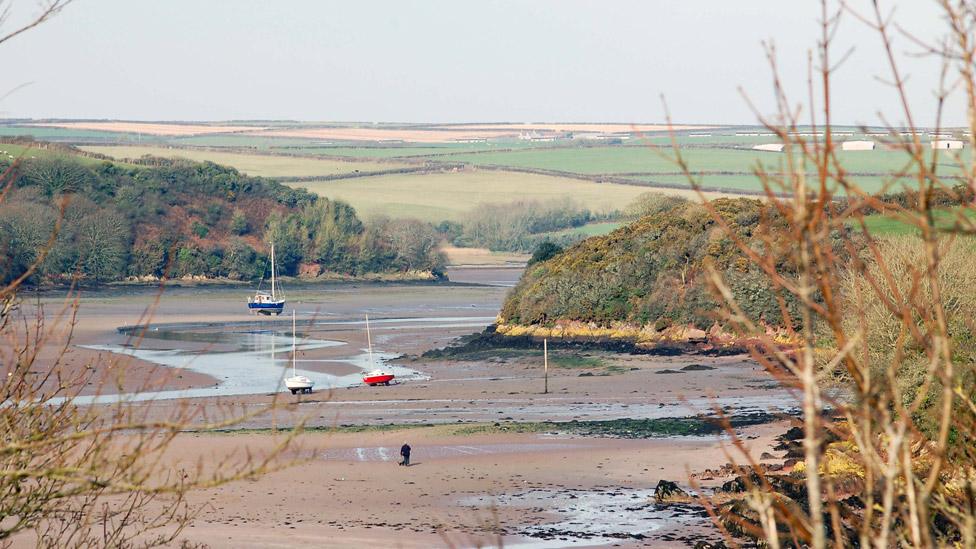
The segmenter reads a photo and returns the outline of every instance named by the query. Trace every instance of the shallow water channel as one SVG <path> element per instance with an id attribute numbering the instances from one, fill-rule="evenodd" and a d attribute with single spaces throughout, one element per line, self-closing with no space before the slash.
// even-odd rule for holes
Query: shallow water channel
<path id="1" fill-rule="evenodd" d="M 292 326 L 282 323 L 269 329 L 255 330 L 253 324 L 216 323 L 212 324 L 173 324 L 148 327 L 139 346 L 124 344 L 85 345 L 85 348 L 128 356 L 169 368 L 188 370 L 207 375 L 218 380 L 213 386 L 145 392 L 77 397 L 74 402 L 81 404 L 113 402 L 120 400 L 136 401 L 274 393 L 284 390 L 283 378 L 291 376 Z M 363 321 L 301 321 L 295 333 L 296 373 L 314 380 L 316 391 L 362 385 L 362 373 L 381 366 L 403 381 L 429 379 L 422 372 L 388 363 L 398 355 L 374 348 L 371 357 L 367 349 L 349 348 L 349 355 L 327 359 L 305 359 L 300 356 L 306 352 L 324 348 L 346 346 L 347 342 L 307 337 L 301 330 L 356 326 Z M 422 324 L 425 329 L 470 327 L 482 327 L 493 317 L 420 317 L 406 318 L 376 319 L 373 323 L 382 325 L 391 323 Z M 333 374 L 320 371 L 322 366 L 332 363 L 356 367 L 356 372 L 343 374 Z M 168 348 L 152 348 L 154 343 L 165 341 Z M 312 363 L 319 364 L 319 369 L 307 369 Z"/>

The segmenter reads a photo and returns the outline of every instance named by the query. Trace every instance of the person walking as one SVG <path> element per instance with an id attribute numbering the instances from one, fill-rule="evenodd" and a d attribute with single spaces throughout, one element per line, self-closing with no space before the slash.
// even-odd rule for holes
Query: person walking
<path id="1" fill-rule="evenodd" d="M 410 459 L 411 447 L 405 442 L 401 448 L 400 453 L 402 460 L 398 465 L 405 466 L 410 466 Z"/>

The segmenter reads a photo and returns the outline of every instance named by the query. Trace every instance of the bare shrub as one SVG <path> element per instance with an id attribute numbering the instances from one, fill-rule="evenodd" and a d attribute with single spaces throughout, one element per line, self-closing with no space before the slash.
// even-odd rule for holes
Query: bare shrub
<path id="1" fill-rule="evenodd" d="M 787 341 L 775 338 L 737 299 L 722 272 L 711 270 L 711 287 L 722 304 L 721 321 L 752 342 L 753 357 L 795 389 L 802 406 L 801 462 L 785 474 L 768 473 L 733 435 L 747 490 L 742 498 L 731 502 L 705 501 L 725 531 L 760 539 L 769 546 L 849 546 L 898 547 L 973 546 L 976 541 L 974 498 L 976 475 L 976 392 L 974 388 L 974 275 L 972 205 L 959 195 L 958 176 L 942 177 L 942 166 L 955 163 L 969 188 L 976 186 L 976 161 L 973 156 L 931 150 L 916 123 L 892 46 L 893 34 L 901 32 L 877 1 L 864 14 L 843 4 L 833 12 L 823 1 L 819 49 L 811 58 L 808 107 L 801 110 L 785 93 L 778 76 L 774 48 L 768 48 L 778 109 L 776 116 L 760 120 L 785 143 L 778 170 L 754 169 L 767 195 L 763 223 L 785 219 L 788 239 L 767 237 L 763 246 L 751 245 L 726 228 L 742 252 L 767 278 L 785 311 L 788 297 L 799 305 Z M 904 167 L 890 175 L 877 195 L 864 192 L 846 170 L 833 134 L 831 81 L 838 60 L 832 57 L 831 44 L 840 19 L 853 16 L 880 36 L 893 93 L 899 98 L 906 127 L 889 125 L 885 146 L 904 152 Z M 970 136 L 976 135 L 976 83 L 974 78 L 976 5 L 946 1 L 935 2 L 948 24 L 947 40 L 933 48 L 917 41 L 945 69 L 936 94 L 939 108 L 933 132 L 941 131 L 941 109 L 952 88 L 961 89 L 968 101 Z M 864 217 L 879 211 L 910 226 L 917 235 L 895 239 L 873 233 Z M 674 160 L 694 185 L 700 184 L 675 143 Z M 909 180 L 909 191 L 899 203 L 884 200 Z M 727 225 L 716 208 L 701 195 L 717 223 Z M 944 197 L 965 206 L 947 210 Z M 791 268 L 784 271 L 782 257 L 788 257 Z"/>
<path id="2" fill-rule="evenodd" d="M 254 477 L 287 464 L 281 457 L 302 429 L 301 421 L 271 450 L 258 455 L 245 449 L 214 463 L 190 462 L 171 454 L 173 440 L 183 431 L 232 427 L 278 407 L 276 400 L 258 410 L 247 411 L 218 405 L 216 413 L 188 404 L 163 406 L 117 398 L 104 405 L 86 405 L 83 399 L 86 387 L 108 388 L 125 383 L 120 364 L 88 363 L 79 368 L 66 365 L 64 352 L 70 347 L 78 308 L 78 295 L 70 291 L 61 309 L 48 316 L 40 305 L 33 316 L 25 314 L 19 294 L 24 283 L 37 273 L 57 243 L 65 216 L 71 214 L 69 197 L 61 197 L 59 211 L 32 220 L 32 232 L 15 244 L 31 248 L 26 261 L 0 281 L 0 544 L 7 545 L 16 534 L 45 547 L 148 547 L 172 544 L 197 511 L 185 498 L 191 490 L 216 486 L 236 480 Z M 97 261 L 89 266 L 101 272 L 114 267 L 118 253 L 110 247 L 122 221 L 112 217 L 92 220 L 83 232 Z M 45 192 L 53 196 L 66 194 L 78 184 L 80 174 L 56 159 L 27 175 L 45 181 Z M 48 0 L 40 3 L 40 14 L 23 26 L 0 36 L 0 44 L 56 15 L 70 0 Z M 0 208 L 9 199 L 21 164 L 18 158 L 0 174 Z M 139 323 L 146 326 L 153 310 L 150 306 Z M 0 1 L 0 25 L 9 13 Z M 156 375 L 153 383 L 166 382 L 165 375 Z M 130 343 L 138 344 L 139 334 Z"/>

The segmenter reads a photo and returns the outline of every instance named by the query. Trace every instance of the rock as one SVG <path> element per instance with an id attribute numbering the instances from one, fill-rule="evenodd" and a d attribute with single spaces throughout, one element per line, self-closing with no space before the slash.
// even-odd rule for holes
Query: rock
<path id="1" fill-rule="evenodd" d="M 655 502 L 659 504 L 675 501 L 686 501 L 689 495 L 674 482 L 665 480 L 660 480 L 655 489 L 654 496 Z"/>
<path id="2" fill-rule="evenodd" d="M 591 377 L 595 375 L 593 372 L 585 372 L 578 374 L 578 377 Z"/>
<path id="3" fill-rule="evenodd" d="M 715 367 L 699 364 L 691 364 L 680 369 L 683 371 L 702 371 L 715 370 Z"/>
<path id="4" fill-rule="evenodd" d="M 656 374 L 677 374 L 682 372 L 676 370 L 670 369 L 662 369 L 664 370 L 660 370 L 653 372 Z"/>
<path id="5" fill-rule="evenodd" d="M 741 477 L 737 477 L 722 484 L 720 491 L 725 492 L 732 493 L 745 492 L 746 487 Z"/>
<path id="6" fill-rule="evenodd" d="M 751 486 L 761 486 L 762 480 L 758 474 L 754 472 L 751 472 L 746 475 L 740 475 L 724 483 L 719 491 L 734 493 L 744 492 Z"/>
<path id="7" fill-rule="evenodd" d="M 768 452 L 763 452 L 760 456 L 760 460 L 769 460 L 776 459 L 776 457 Z"/>
<path id="8" fill-rule="evenodd" d="M 791 427 L 788 431 L 779 437 L 777 437 L 781 440 L 786 441 L 799 441 L 804 438 L 804 434 L 803 430 L 799 427 Z"/>
<path id="9" fill-rule="evenodd" d="M 700 540 L 693 545 L 694 549 L 727 549 L 728 546 L 722 541 L 714 542 L 714 543 L 706 541 Z"/>

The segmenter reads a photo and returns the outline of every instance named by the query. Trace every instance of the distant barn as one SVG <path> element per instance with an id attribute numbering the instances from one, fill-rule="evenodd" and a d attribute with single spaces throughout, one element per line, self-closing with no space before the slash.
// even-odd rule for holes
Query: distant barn
<path id="1" fill-rule="evenodd" d="M 847 151 L 870 151 L 876 149 L 876 144 L 874 141 L 860 140 L 851 140 L 842 142 L 842 150 Z"/>
<path id="2" fill-rule="evenodd" d="M 932 149 L 943 149 L 947 150 L 956 149 L 964 149 L 964 142 L 959 140 L 934 140 L 930 142 Z"/>

